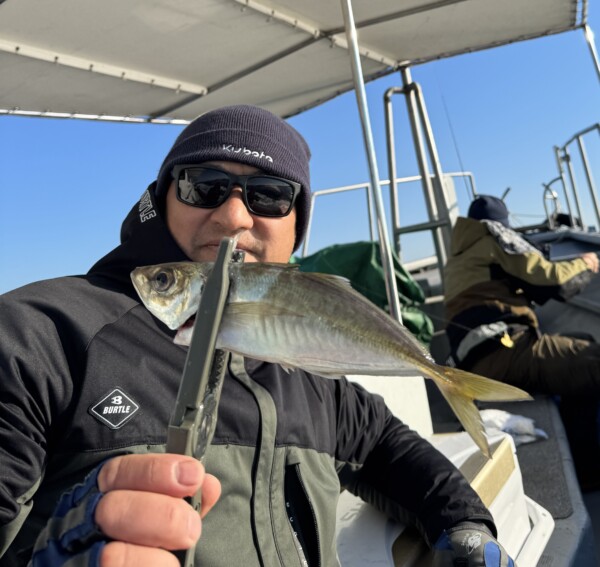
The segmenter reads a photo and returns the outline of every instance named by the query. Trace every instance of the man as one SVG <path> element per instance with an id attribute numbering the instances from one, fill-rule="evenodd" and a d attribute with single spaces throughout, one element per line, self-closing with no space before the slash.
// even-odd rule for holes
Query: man
<path id="1" fill-rule="evenodd" d="M 335 546 L 335 512 L 341 486 L 353 491 L 397 519 L 413 522 L 448 561 L 468 555 L 462 541 L 479 542 L 462 564 L 484 566 L 492 555 L 502 567 L 513 564 L 495 541 L 495 526 L 489 513 L 461 475 L 442 455 L 390 414 L 381 399 L 342 379 L 330 380 L 295 370 L 288 374 L 281 367 L 232 355 L 224 383 L 215 435 L 206 457 L 208 472 L 190 457 L 160 454 L 187 351 L 172 342 L 173 334 L 140 304 L 129 278 L 135 266 L 182 260 L 213 261 L 221 238 L 236 236 L 247 261 L 287 262 L 304 237 L 310 204 L 309 149 L 300 135 L 284 121 L 261 108 L 233 105 L 204 114 L 183 130 L 162 164 L 158 177 L 124 221 L 120 245 L 97 263 L 87 275 L 40 282 L 14 291 L 0 298 L 0 357 L 3 367 L 0 432 L 3 470 L 0 479 L 1 565 L 44 565 L 143 566 L 179 564 L 170 550 L 190 548 L 203 532 L 195 552 L 197 566 L 337 565 Z M 203 522 L 182 498 L 202 489 Z"/>
<path id="2" fill-rule="evenodd" d="M 551 262 L 509 226 L 509 212 L 502 199 L 482 194 L 471 202 L 467 218 L 459 217 L 453 230 L 451 253 L 444 271 L 447 331 L 453 362 L 461 368 L 518 386 L 532 393 L 563 395 L 563 411 L 581 485 L 598 481 L 600 474 L 600 454 L 597 429 L 598 394 L 600 390 L 600 345 L 589 341 L 565 336 L 541 334 L 532 303 L 544 304 L 550 297 L 563 302 L 580 292 L 598 270 L 599 262 L 596 253 L 586 253 L 570 261 Z M 572 408 L 577 416 L 578 424 L 573 424 Z"/>

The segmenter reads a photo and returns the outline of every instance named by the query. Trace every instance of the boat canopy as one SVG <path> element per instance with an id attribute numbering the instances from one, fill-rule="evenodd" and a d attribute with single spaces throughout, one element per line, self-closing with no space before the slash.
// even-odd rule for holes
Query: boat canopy
<path id="1" fill-rule="evenodd" d="M 206 111 L 219 106 L 244 102 L 260 105 L 284 117 L 295 115 L 354 88 L 341 6 L 338 0 L 114 0 L 0 0 L 0 113 L 111 120 L 185 122 Z M 586 22 L 588 0 L 353 0 L 353 7 L 365 81 L 370 81 L 406 66 L 582 27 Z"/>

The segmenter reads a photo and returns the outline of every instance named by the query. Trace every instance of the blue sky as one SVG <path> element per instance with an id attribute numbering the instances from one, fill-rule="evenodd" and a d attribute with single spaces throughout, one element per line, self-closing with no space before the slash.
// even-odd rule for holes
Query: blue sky
<path id="1" fill-rule="evenodd" d="M 464 170 L 473 172 L 478 191 L 500 196 L 508 186 L 512 188 L 506 200 L 518 224 L 533 224 L 543 218 L 542 184 L 558 176 L 553 146 L 562 146 L 576 133 L 600 121 L 600 83 L 581 30 L 417 66 L 412 71 L 414 80 L 422 85 L 444 172 Z M 157 125 L 124 124 L 0 116 L 0 256 L 1 266 L 0 293 L 35 280 L 85 272 L 100 257 L 117 245 L 121 220 L 156 175 L 163 158 L 182 127 Z M 313 191 L 367 181 L 369 177 L 353 92 L 289 120 L 306 138 L 313 151 L 311 166 Z M 364 194 L 352 193 L 342 197 L 323 197 L 317 203 L 309 253 L 329 244 L 369 239 Z M 381 178 L 388 178 L 384 141 L 383 93 L 389 86 L 401 86 L 400 76 L 396 74 L 366 86 Z M 405 176 L 418 174 L 403 99 L 397 96 L 394 101 L 398 175 Z M 405 187 L 400 196 L 400 219 L 404 224 L 427 220 L 419 185 Z M 429 236 L 411 236 L 402 240 L 402 254 L 406 262 L 433 252 Z M 589 137 L 588 155 L 596 174 L 596 185 L 600 188 L 600 135 Z M 600 17 L 595 0 L 590 7 L 589 23 L 600 39 Z M 469 204 L 465 186 L 457 181 L 456 190 L 463 212 Z M 583 202 L 588 224 L 595 222 L 587 201 Z"/>

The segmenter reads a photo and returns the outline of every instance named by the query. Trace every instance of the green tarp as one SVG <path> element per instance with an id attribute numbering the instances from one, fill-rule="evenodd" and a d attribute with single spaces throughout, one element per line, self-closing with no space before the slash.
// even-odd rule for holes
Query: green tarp
<path id="1" fill-rule="evenodd" d="M 342 276 L 350 280 L 353 288 L 365 296 L 376 305 L 389 312 L 383 268 L 381 263 L 379 245 L 375 242 L 366 241 L 347 244 L 333 245 L 304 258 L 294 257 L 292 261 L 299 264 L 302 271 L 328 273 Z M 425 297 L 423 290 L 404 268 L 393 253 L 394 267 L 403 323 L 423 344 L 429 346 L 433 333 L 433 325 L 428 316 L 419 310 L 418 306 L 424 303 Z"/>

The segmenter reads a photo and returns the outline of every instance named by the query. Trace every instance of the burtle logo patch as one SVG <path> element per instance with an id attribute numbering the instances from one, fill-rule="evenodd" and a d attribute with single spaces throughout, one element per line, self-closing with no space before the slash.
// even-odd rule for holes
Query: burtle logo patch
<path id="1" fill-rule="evenodd" d="M 139 406 L 126 394 L 121 390 L 116 388 L 90 408 L 89 411 L 95 418 L 112 429 L 119 429 L 139 410 Z"/>
<path id="2" fill-rule="evenodd" d="M 151 197 L 149 192 L 147 189 L 142 196 L 139 202 L 138 207 L 141 224 L 152 218 L 156 217 L 157 213 L 156 210 L 154 210 Z"/>

